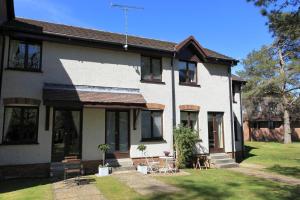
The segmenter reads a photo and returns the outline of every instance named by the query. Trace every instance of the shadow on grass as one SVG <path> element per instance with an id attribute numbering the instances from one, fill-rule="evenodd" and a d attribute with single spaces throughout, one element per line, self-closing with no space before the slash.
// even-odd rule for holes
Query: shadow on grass
<path id="1" fill-rule="evenodd" d="M 263 180 L 255 178 L 254 179 L 248 180 L 244 182 L 234 181 L 226 181 L 222 184 L 218 183 L 209 185 L 201 180 L 181 180 L 174 184 L 174 185 L 183 190 L 182 192 L 172 193 L 173 194 L 163 193 L 154 194 L 146 200 L 177 200 L 188 199 L 211 200 L 238 199 L 251 199 L 253 196 L 255 199 L 270 200 L 282 200 L 299 199 L 300 195 L 300 185 L 296 186 L 291 186 Z M 243 193 L 240 192 L 243 191 Z"/>
<path id="2" fill-rule="evenodd" d="M 35 187 L 37 186 L 44 185 L 52 183 L 53 182 L 49 179 L 45 179 L 37 178 L 36 179 L 32 178 L 32 179 L 25 178 L 23 179 L 16 179 L 0 181 L 0 193 L 4 193 L 11 192 L 24 189 Z"/>
<path id="3" fill-rule="evenodd" d="M 300 167 L 294 166 L 296 167 L 284 167 L 279 165 L 275 165 L 271 167 L 268 167 L 267 170 L 273 172 L 274 172 L 279 174 L 288 176 L 292 176 L 296 178 L 300 179 Z"/>
<path id="4" fill-rule="evenodd" d="M 257 149 L 258 149 L 258 148 L 246 145 L 244 147 L 244 159 L 242 160 L 245 160 L 251 157 L 258 156 L 255 154 L 251 153 L 252 150 Z"/>

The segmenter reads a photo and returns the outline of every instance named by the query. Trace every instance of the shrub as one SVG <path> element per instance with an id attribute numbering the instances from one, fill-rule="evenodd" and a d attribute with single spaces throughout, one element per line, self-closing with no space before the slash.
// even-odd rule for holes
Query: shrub
<path id="1" fill-rule="evenodd" d="M 174 129 L 175 145 L 177 158 L 176 156 L 176 164 L 179 168 L 183 168 L 188 166 L 191 163 L 196 142 L 197 142 L 198 136 L 197 132 L 191 129 L 180 125 L 180 126 Z"/>
<path id="2" fill-rule="evenodd" d="M 144 156 L 143 152 L 146 150 L 146 146 L 144 144 L 140 144 L 137 148 L 138 150 L 142 152 L 142 158 Z"/>

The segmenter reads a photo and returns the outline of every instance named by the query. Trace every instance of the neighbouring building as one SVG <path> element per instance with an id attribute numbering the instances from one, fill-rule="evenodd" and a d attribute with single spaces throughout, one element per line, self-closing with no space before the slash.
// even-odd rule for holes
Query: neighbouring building
<path id="1" fill-rule="evenodd" d="M 1 78 L 0 133 L 0 176 L 7 176 L 11 169 L 17 169 L 12 172 L 25 176 L 31 173 L 47 173 L 52 162 L 62 162 L 65 156 L 75 155 L 81 158 L 86 169 L 92 171 L 97 168 L 101 157 L 97 148 L 98 144 L 107 143 L 111 148 L 106 157 L 119 158 L 131 158 L 134 162 L 142 157 L 136 147 L 140 144 L 146 144 L 148 155 L 154 157 L 162 156 L 164 150 L 173 153 L 173 127 L 181 123 L 198 131 L 201 149 L 201 153 L 213 153 L 224 152 L 234 156 L 242 156 L 243 142 L 240 88 L 243 81 L 231 74 L 231 69 L 239 61 L 203 47 L 192 36 L 179 43 L 170 42 L 133 36 L 128 37 L 128 51 L 123 48 L 125 36 L 121 34 L 106 32 L 59 24 L 13 17 L 4 19 L 1 28 Z M 11 1 L 0 0 L 3 3 Z"/>

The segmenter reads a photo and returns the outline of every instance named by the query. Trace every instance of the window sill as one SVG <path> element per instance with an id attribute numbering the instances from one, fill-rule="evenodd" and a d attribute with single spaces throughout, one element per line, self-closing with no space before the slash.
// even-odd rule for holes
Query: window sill
<path id="1" fill-rule="evenodd" d="M 197 87 L 201 87 L 201 86 L 195 83 L 179 83 L 179 85 L 184 86 Z"/>
<path id="2" fill-rule="evenodd" d="M 4 142 L 0 144 L 0 146 L 6 146 L 21 145 L 39 145 L 39 143 L 37 142 L 23 143 L 12 143 Z"/>
<path id="3" fill-rule="evenodd" d="M 145 83 L 156 84 L 161 84 L 165 85 L 165 82 L 152 80 L 140 80 L 141 83 Z"/>
<path id="4" fill-rule="evenodd" d="M 162 138 L 150 138 L 148 139 L 143 139 L 139 142 L 157 142 L 166 143 L 166 141 Z"/>
<path id="5" fill-rule="evenodd" d="M 39 73 L 43 73 L 43 71 L 41 70 L 25 69 L 19 68 L 5 68 L 5 70 L 18 71 L 28 72 Z"/>

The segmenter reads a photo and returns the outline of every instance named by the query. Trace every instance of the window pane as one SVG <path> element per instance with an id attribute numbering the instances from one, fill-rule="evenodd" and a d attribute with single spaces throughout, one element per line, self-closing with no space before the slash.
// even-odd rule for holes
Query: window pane
<path id="1" fill-rule="evenodd" d="M 157 80 L 161 80 L 162 79 L 161 66 L 161 60 L 159 59 L 152 59 L 152 67 L 153 79 Z"/>
<path id="2" fill-rule="evenodd" d="M 153 136 L 154 138 L 158 138 L 162 137 L 162 113 L 160 112 L 152 112 L 153 124 Z"/>
<path id="3" fill-rule="evenodd" d="M 37 127 L 38 125 L 37 121 L 38 113 L 38 109 L 36 108 L 15 107 L 11 108 L 11 107 L 7 107 L 6 109 L 5 107 L 5 115 L 4 136 L 4 141 L 10 143 L 24 143 L 35 142 L 37 138 Z"/>
<path id="4" fill-rule="evenodd" d="M 190 126 L 192 129 L 197 131 L 198 129 L 198 113 L 196 112 L 190 112 Z"/>
<path id="5" fill-rule="evenodd" d="M 196 64 L 194 63 L 188 63 L 189 69 L 189 81 L 195 83 L 196 83 Z"/>
<path id="6" fill-rule="evenodd" d="M 141 60 L 141 76 L 142 80 L 149 80 L 151 79 L 150 68 L 150 58 L 148 57 L 142 57 Z"/>
<path id="7" fill-rule="evenodd" d="M 20 41 L 15 40 L 11 40 L 10 43 L 9 61 L 9 67 L 12 68 L 24 68 L 25 64 L 24 65 L 25 57 L 26 46 L 25 44 L 20 42 Z"/>
<path id="8" fill-rule="evenodd" d="M 141 114 L 141 123 L 142 137 L 143 139 L 147 138 L 151 138 L 151 112 L 149 111 L 142 111 Z"/>
<path id="9" fill-rule="evenodd" d="M 178 68 L 179 72 L 179 81 L 182 82 L 186 82 L 187 78 L 186 76 L 187 72 L 187 68 L 186 64 L 188 63 L 180 61 L 179 64 Z"/>
<path id="10" fill-rule="evenodd" d="M 32 44 L 28 45 L 28 65 L 27 67 L 29 68 L 38 70 L 40 67 L 40 45 L 30 45 Z"/>

